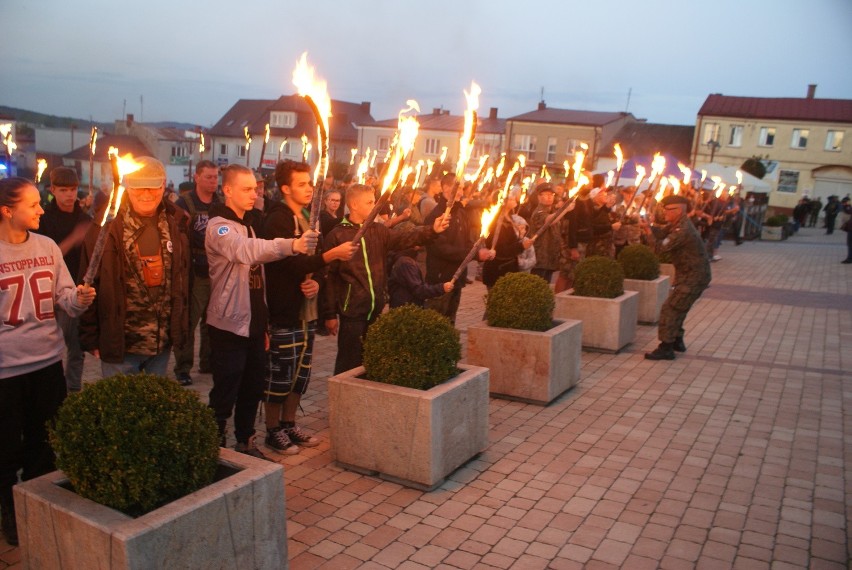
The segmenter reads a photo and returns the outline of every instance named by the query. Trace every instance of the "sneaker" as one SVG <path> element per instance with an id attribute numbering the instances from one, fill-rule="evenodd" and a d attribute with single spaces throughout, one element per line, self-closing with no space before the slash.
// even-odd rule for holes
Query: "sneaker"
<path id="1" fill-rule="evenodd" d="M 189 373 L 179 373 L 177 376 L 177 380 L 181 386 L 189 386 L 193 384 L 192 378 Z"/>
<path id="2" fill-rule="evenodd" d="M 283 428 L 278 427 L 268 431 L 265 440 L 265 445 L 269 448 L 277 453 L 285 455 L 293 455 L 298 454 L 300 450 L 299 446 L 294 443 Z"/>
<path id="3" fill-rule="evenodd" d="M 722 259 L 721 256 L 715 255 L 710 259 L 715 262 L 716 261 L 720 261 Z"/>
<path id="4" fill-rule="evenodd" d="M 260 451 L 260 450 L 256 445 L 255 440 L 256 436 L 252 435 L 247 442 L 237 442 L 234 449 L 238 452 L 260 459 L 270 461 L 274 461 L 268 457 Z"/>
<path id="5" fill-rule="evenodd" d="M 290 441 L 297 445 L 305 447 L 315 447 L 319 445 L 320 441 L 319 439 L 305 432 L 295 425 L 294 425 L 281 428 L 284 433 L 289 437 Z"/>

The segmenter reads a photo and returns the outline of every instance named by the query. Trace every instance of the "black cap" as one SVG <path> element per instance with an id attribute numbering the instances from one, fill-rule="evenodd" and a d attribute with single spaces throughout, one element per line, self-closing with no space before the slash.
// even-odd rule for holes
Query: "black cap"
<path id="1" fill-rule="evenodd" d="M 538 184 L 536 188 L 536 192 L 538 193 L 545 192 L 550 192 L 555 193 L 555 191 L 551 184 L 547 182 L 543 182 L 539 184 Z"/>
<path id="2" fill-rule="evenodd" d="M 663 198 L 660 202 L 663 206 L 678 205 L 682 205 L 689 206 L 689 200 L 683 196 L 677 195 L 670 195 Z"/>

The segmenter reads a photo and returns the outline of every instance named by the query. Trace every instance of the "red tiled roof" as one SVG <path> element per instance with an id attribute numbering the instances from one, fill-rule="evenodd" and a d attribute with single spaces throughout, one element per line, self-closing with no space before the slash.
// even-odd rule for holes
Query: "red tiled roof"
<path id="1" fill-rule="evenodd" d="M 625 112 L 603 112 L 550 108 L 546 107 L 544 108 L 508 118 L 509 121 L 518 121 L 548 123 L 576 125 L 603 126 L 632 114 Z"/>
<path id="2" fill-rule="evenodd" d="M 791 98 L 769 98 L 726 96 L 719 94 L 710 94 L 698 112 L 699 116 L 714 116 L 761 119 L 791 120 L 852 123 L 852 99 Z"/>
<path id="3" fill-rule="evenodd" d="M 297 113 L 296 128 L 271 128 L 271 135 L 292 138 L 298 138 L 304 133 L 312 136 L 316 129 L 316 123 L 309 107 L 301 96 L 295 95 L 284 95 L 275 100 L 256 100 L 240 99 L 234 105 L 209 131 L 210 135 L 243 138 L 244 127 L 248 127 L 251 135 L 256 139 L 263 136 L 272 111 L 287 111 Z M 331 99 L 332 115 L 329 127 L 332 141 L 357 142 L 357 130 L 354 125 L 374 121 L 369 111 L 369 103 L 354 103 Z"/>
<path id="4" fill-rule="evenodd" d="M 689 162 L 691 157 L 691 150 L 695 127 L 691 125 L 685 126 L 635 122 L 623 126 L 616 134 L 610 142 L 604 145 L 603 149 L 611 149 L 614 143 L 620 144 L 625 157 L 644 156 L 650 156 L 657 152 L 672 156 L 684 162 Z"/>
<path id="5" fill-rule="evenodd" d="M 461 133 L 464 128 L 464 115 L 451 115 L 447 113 L 418 114 L 417 119 L 420 124 L 420 130 L 427 130 L 444 131 L 456 133 Z M 477 133 L 490 134 L 501 134 L 505 132 L 506 119 L 490 118 L 487 116 L 478 115 L 477 128 Z M 362 126 L 372 126 L 385 127 L 396 129 L 398 125 L 398 119 L 395 118 L 372 122 L 372 124 Z"/>
<path id="6" fill-rule="evenodd" d="M 113 146 L 117 148 L 121 156 L 131 153 L 134 157 L 147 156 L 156 156 L 137 137 L 129 135 L 104 134 L 98 136 L 94 159 L 98 162 L 105 162 L 109 160 L 107 154 L 109 147 Z M 77 160 L 83 160 L 88 161 L 90 155 L 90 151 L 88 137 L 85 137 L 86 141 L 84 145 L 79 147 L 64 155 L 63 158 Z"/>

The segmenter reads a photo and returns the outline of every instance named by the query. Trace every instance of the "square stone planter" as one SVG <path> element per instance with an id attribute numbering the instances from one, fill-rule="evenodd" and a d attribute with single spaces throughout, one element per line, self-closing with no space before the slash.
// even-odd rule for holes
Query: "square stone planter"
<path id="1" fill-rule="evenodd" d="M 638 314 L 637 319 L 640 324 L 652 325 L 657 324 L 661 308 L 668 295 L 671 281 L 667 275 L 662 275 L 654 280 L 624 279 L 624 285 L 625 289 L 639 293 L 638 307 Z"/>
<path id="2" fill-rule="evenodd" d="M 467 355 L 465 362 L 490 369 L 490 392 L 492 396 L 545 405 L 576 385 L 580 377 L 582 334 L 583 324 L 576 320 L 555 320 L 553 328 L 541 332 L 488 326 L 486 322 L 467 327 Z"/>
<path id="3" fill-rule="evenodd" d="M 554 316 L 558 318 L 579 320 L 583 321 L 582 336 L 583 349 L 616 353 L 633 341 L 635 337 L 638 317 L 638 293 L 634 291 L 626 291 L 620 296 L 612 299 L 578 296 L 573 294 L 573 288 L 556 295 L 556 304 Z"/>
<path id="4" fill-rule="evenodd" d="M 761 240 L 776 241 L 780 241 L 786 239 L 786 232 L 784 231 L 784 227 L 775 227 L 763 226 L 761 230 Z"/>
<path id="5" fill-rule="evenodd" d="M 374 474 L 413 488 L 431 490 L 440 485 L 448 475 L 486 448 L 488 444 L 489 394 L 489 370 L 481 367 L 459 364 L 460 374 L 451 380 L 425 391 L 376 382 L 363 379 L 364 367 L 358 367 L 328 379 L 329 424 L 332 456 L 340 465 L 359 472 Z"/>
<path id="6" fill-rule="evenodd" d="M 288 567 L 283 466 L 226 449 L 220 449 L 220 468 L 232 473 L 210 485 L 139 517 L 134 518 L 80 496 L 65 487 L 67 480 L 62 472 L 56 471 L 15 486 L 14 491 L 23 569 L 82 569 L 222 568 L 252 568 L 279 569 Z"/>

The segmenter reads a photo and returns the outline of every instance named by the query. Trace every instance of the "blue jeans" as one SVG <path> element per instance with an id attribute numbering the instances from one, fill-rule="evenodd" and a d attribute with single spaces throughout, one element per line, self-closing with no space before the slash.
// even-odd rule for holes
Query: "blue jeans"
<path id="1" fill-rule="evenodd" d="M 166 376 L 168 362 L 171 351 L 172 350 L 168 349 L 156 355 L 143 355 L 126 353 L 123 362 L 119 363 L 113 363 L 101 362 L 102 376 L 107 377 L 119 374 L 134 374 L 142 372 L 164 376 Z"/>

